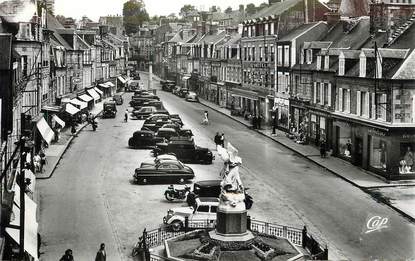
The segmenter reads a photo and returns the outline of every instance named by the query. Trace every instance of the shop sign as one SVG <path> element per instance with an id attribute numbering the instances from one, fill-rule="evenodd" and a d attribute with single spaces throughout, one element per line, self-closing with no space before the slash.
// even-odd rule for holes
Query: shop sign
<path id="1" fill-rule="evenodd" d="M 74 77 L 73 79 L 72 77 L 72 83 L 75 84 L 79 84 L 83 81 L 78 77 Z"/>
<path id="2" fill-rule="evenodd" d="M 220 62 L 213 62 L 212 61 L 211 66 L 220 67 L 221 66 Z"/>
<path id="3" fill-rule="evenodd" d="M 368 134 L 372 135 L 373 136 L 378 136 L 385 137 L 386 135 L 386 133 L 377 129 L 371 128 L 368 129 Z"/>
<path id="4" fill-rule="evenodd" d="M 403 139 L 414 140 L 415 140 L 415 134 L 403 134 L 402 137 Z"/>
<path id="5" fill-rule="evenodd" d="M 337 126 L 345 128 L 351 128 L 351 124 L 347 122 L 337 121 Z"/>

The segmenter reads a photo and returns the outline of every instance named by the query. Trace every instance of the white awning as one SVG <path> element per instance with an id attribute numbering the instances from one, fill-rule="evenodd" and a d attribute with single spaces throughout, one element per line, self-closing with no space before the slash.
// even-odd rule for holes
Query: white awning
<path id="1" fill-rule="evenodd" d="M 36 125 L 44 140 L 50 145 L 50 144 L 54 137 L 54 133 L 44 118 L 42 117 L 37 123 Z"/>
<path id="2" fill-rule="evenodd" d="M 103 92 L 99 89 L 100 88 L 94 87 L 94 90 L 99 94 L 102 96 L 103 96 Z"/>
<path id="3" fill-rule="evenodd" d="M 71 104 L 69 102 L 67 105 L 66 103 L 65 111 L 72 115 L 73 115 L 79 112 L 80 110 Z"/>
<path id="4" fill-rule="evenodd" d="M 115 87 L 115 85 L 111 82 L 106 82 L 106 86 L 107 85 L 110 87 Z"/>
<path id="5" fill-rule="evenodd" d="M 36 204 L 28 196 L 25 200 L 26 205 L 25 209 L 25 213 L 24 228 L 25 226 L 24 235 L 24 247 L 25 251 L 37 261 L 38 259 L 38 245 L 37 238 L 38 228 L 38 224 L 36 221 L 36 216 L 32 215 L 36 213 Z M 12 212 L 13 212 L 10 224 L 17 226 L 20 226 L 20 211 L 19 207 L 15 204 L 13 204 Z M 11 228 L 6 228 L 6 233 L 9 234 L 12 239 L 18 244 L 20 243 L 20 237 L 19 230 Z M 29 209 L 34 208 L 35 209 Z"/>
<path id="6" fill-rule="evenodd" d="M 108 86 L 107 83 L 102 83 L 98 85 L 103 88 L 110 88 L 109 84 Z"/>
<path id="7" fill-rule="evenodd" d="M 80 106 L 80 109 L 83 109 L 87 107 L 87 103 L 79 100 L 75 98 L 73 99 L 71 99 L 70 102 L 71 103 L 75 105 Z"/>
<path id="8" fill-rule="evenodd" d="M 86 91 L 90 94 L 88 95 L 91 95 L 92 96 L 94 100 L 98 100 L 100 99 L 100 95 L 93 89 L 90 89 Z"/>
<path id="9" fill-rule="evenodd" d="M 63 128 L 64 128 L 66 124 L 65 123 L 62 119 L 61 119 L 55 114 L 54 116 L 53 114 L 53 119 Z"/>
<path id="10" fill-rule="evenodd" d="M 86 102 L 92 101 L 93 99 L 92 97 L 86 94 L 82 94 L 84 95 L 80 95 L 78 98 Z"/>
<path id="11" fill-rule="evenodd" d="M 119 76 L 118 78 L 124 85 L 126 82 L 126 81 L 123 77 Z"/>
<path id="12" fill-rule="evenodd" d="M 185 76 L 181 79 L 186 80 L 190 79 L 190 76 Z"/>

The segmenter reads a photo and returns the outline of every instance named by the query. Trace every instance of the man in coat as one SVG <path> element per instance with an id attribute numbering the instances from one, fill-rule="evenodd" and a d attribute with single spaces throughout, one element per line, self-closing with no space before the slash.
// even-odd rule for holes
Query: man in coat
<path id="1" fill-rule="evenodd" d="M 96 256 L 95 261 L 106 261 L 106 257 L 105 244 L 103 243 L 101 243 L 100 248 L 97 253 Z"/>

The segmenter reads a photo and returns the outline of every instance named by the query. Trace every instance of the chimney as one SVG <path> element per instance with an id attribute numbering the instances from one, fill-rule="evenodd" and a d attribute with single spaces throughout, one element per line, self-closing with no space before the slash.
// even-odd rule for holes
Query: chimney
<path id="1" fill-rule="evenodd" d="M 308 4 L 308 0 L 304 0 L 304 4 L 305 10 L 304 9 L 305 13 L 305 23 L 308 24 L 309 22 L 309 13 Z"/>
<path id="2" fill-rule="evenodd" d="M 336 24 L 340 21 L 340 15 L 337 11 L 335 12 L 329 12 L 325 13 L 325 14 L 327 18 L 327 22 L 329 26 L 332 26 Z"/>
<path id="3" fill-rule="evenodd" d="M 271 5 L 275 3 L 282 2 L 282 0 L 268 0 L 270 6 Z"/>

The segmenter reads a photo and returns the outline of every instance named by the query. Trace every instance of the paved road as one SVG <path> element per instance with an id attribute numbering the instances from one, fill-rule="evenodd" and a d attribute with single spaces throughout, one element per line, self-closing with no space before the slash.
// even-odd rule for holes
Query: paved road
<path id="1" fill-rule="evenodd" d="M 339 259 L 343 254 L 346 258 L 357 260 L 379 257 L 391 260 L 414 257 L 414 226 L 389 208 L 379 203 L 361 191 L 315 166 L 275 143 L 251 131 L 220 114 L 208 111 L 212 124 L 206 127 L 199 125 L 205 109 L 201 104 L 188 103 L 168 93 L 158 92 L 170 112 L 180 113 L 184 122 L 196 135 L 196 144 L 214 149 L 212 138 L 216 131 L 224 132 L 227 139 L 239 148 L 243 161 L 242 179 L 250 189 L 256 203 L 250 213 L 255 218 L 299 227 L 306 224 L 312 232 L 328 241 L 331 259 Z M 123 124 L 123 114 L 126 104 L 119 108 L 119 113 L 116 119 L 101 119 L 97 132 L 92 132 L 89 127 L 77 137 L 51 179 L 38 182 L 41 195 L 40 229 L 44 243 L 41 250 L 43 260 L 57 260 L 66 248 L 73 248 L 76 260 L 89 260 L 93 258 L 100 243 L 105 242 L 108 249 L 109 260 L 130 260 L 131 247 L 137 239 L 140 232 L 146 227 L 158 227 L 168 208 L 182 205 L 182 203 L 167 203 L 163 197 L 163 192 L 167 185 L 151 185 L 141 186 L 131 184 L 131 176 L 134 169 L 143 160 L 150 157 L 148 150 L 130 150 L 126 145 L 131 133 L 140 128 L 142 121 L 131 121 Z M 369 213 L 390 217 L 390 229 L 362 236 L 361 232 Z M 190 165 L 196 171 L 196 180 L 200 180 L 217 177 L 221 164 L 220 160 L 216 160 L 212 165 Z M 125 98 L 128 104 L 130 93 Z"/>

